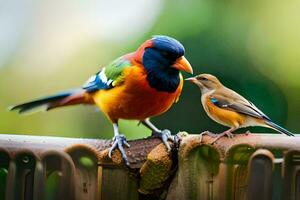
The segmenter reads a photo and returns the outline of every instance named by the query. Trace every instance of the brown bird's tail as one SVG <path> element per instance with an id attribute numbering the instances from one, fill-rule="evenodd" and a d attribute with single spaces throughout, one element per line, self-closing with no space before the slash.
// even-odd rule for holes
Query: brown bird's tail
<path id="1" fill-rule="evenodd" d="M 294 136 L 294 135 L 293 133 L 278 125 L 269 120 L 266 120 L 265 123 L 271 128 L 283 134 L 285 134 L 289 136 Z"/>
<path id="2" fill-rule="evenodd" d="M 42 98 L 29 102 L 13 106 L 12 106 L 8 109 L 11 111 L 18 111 L 19 114 L 24 114 L 40 108 L 47 111 L 55 108 L 69 105 L 84 104 L 93 104 L 93 100 L 91 97 L 85 90 L 81 89 L 73 89 L 75 90 L 71 90 L 63 92 L 53 95 Z"/>

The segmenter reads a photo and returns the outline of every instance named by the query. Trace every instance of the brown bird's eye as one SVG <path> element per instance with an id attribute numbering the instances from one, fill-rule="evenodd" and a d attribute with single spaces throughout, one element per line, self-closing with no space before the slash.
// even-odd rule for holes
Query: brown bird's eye
<path id="1" fill-rule="evenodd" d="M 199 77 L 198 80 L 207 81 L 208 79 L 204 77 Z"/>

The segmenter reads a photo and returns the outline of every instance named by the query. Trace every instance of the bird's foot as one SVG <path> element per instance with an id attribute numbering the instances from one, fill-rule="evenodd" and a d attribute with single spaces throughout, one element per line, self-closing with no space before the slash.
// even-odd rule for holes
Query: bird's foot
<path id="1" fill-rule="evenodd" d="M 110 149 L 109 150 L 109 154 L 108 154 L 111 159 L 112 155 L 112 154 L 116 147 L 117 148 L 118 148 L 120 152 L 126 166 L 129 167 L 130 165 L 129 161 L 128 160 L 127 156 L 123 147 L 123 145 L 127 146 L 129 148 L 130 146 L 127 141 L 125 136 L 123 135 L 116 135 L 113 139 L 112 145 Z"/>
<path id="2" fill-rule="evenodd" d="M 225 136 L 227 136 L 229 138 L 233 138 L 234 136 L 234 134 L 229 131 L 226 131 L 220 134 L 213 140 L 211 144 L 213 144 L 222 137 Z"/>
<path id="3" fill-rule="evenodd" d="M 172 136 L 170 130 L 164 129 L 166 130 L 158 131 L 160 132 L 153 131 L 152 133 L 152 137 L 159 138 L 160 138 L 166 147 L 168 151 L 171 151 L 171 148 L 168 142 L 169 139 L 170 141 L 174 142 L 174 136 Z"/>
<path id="4" fill-rule="evenodd" d="M 203 136 L 206 135 L 207 135 L 214 138 L 218 136 L 216 134 L 209 131 L 205 131 L 201 133 L 200 136 L 200 143 L 202 143 Z"/>

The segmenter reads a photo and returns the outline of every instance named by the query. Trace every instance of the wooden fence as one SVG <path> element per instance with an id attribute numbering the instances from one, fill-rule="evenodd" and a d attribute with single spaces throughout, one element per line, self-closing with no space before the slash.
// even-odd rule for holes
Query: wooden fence
<path id="1" fill-rule="evenodd" d="M 104 140 L 30 136 L 1 134 L 0 139 L 0 199 L 13 200 L 73 199 L 80 200 L 138 200 L 166 199 L 171 200 L 175 199 L 184 200 L 205 199 L 225 200 L 229 199 L 244 200 L 276 199 L 293 200 L 300 199 L 300 137 L 289 137 L 277 134 L 262 134 L 238 135 L 232 139 L 224 137 L 217 141 L 214 145 L 209 144 L 214 139 L 204 135 L 201 143 L 199 135 L 183 136 L 179 149 L 173 148 L 172 152 L 168 153 L 158 139 L 153 138 L 130 141 L 131 148 L 126 150 L 131 166 L 130 168 L 124 167 L 119 152 L 114 153 L 112 160 L 107 156 L 110 141 Z"/>

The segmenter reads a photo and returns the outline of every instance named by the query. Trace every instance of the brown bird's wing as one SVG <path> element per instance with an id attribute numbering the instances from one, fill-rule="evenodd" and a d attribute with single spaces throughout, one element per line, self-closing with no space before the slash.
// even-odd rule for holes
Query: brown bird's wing
<path id="1" fill-rule="evenodd" d="M 215 91 L 210 97 L 211 102 L 215 105 L 221 108 L 233 111 L 247 115 L 257 118 L 261 118 L 270 120 L 271 119 L 267 116 L 261 111 L 252 103 L 237 93 L 225 87 L 223 88 Z"/>

